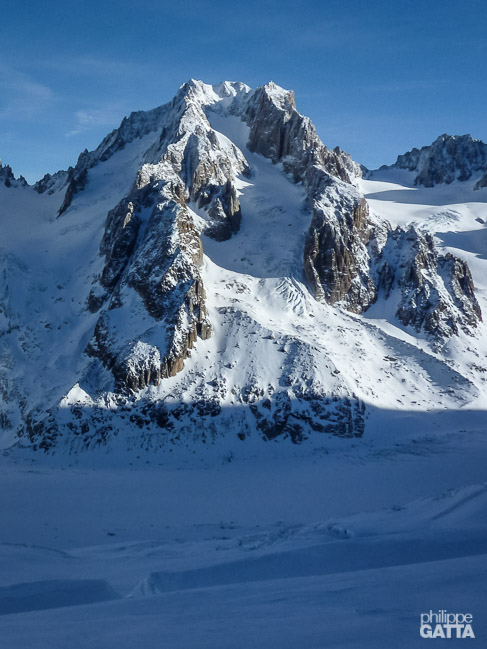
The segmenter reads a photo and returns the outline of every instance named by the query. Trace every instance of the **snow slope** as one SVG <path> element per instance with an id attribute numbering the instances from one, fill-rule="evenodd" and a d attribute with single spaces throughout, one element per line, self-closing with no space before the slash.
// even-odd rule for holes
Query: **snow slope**
<path id="1" fill-rule="evenodd" d="M 413 225 L 422 231 L 432 233 L 439 248 L 452 253 L 467 261 L 473 277 L 477 298 L 484 314 L 487 307 L 486 261 L 487 245 L 487 192 L 485 188 L 473 191 L 477 178 L 463 182 L 454 182 L 429 188 L 414 186 L 414 173 L 399 169 L 390 168 L 374 171 L 368 179 L 359 179 L 359 187 L 366 197 L 372 211 L 380 218 L 385 218 L 394 226 L 406 227 Z M 484 342 L 486 337 L 482 334 L 463 349 L 457 344 L 453 344 L 447 353 L 455 366 L 463 372 L 483 366 L 486 353 Z M 366 315 L 386 330 L 397 329 L 397 321 L 392 323 L 390 313 L 384 312 L 383 305 L 377 304 Z M 481 368 L 477 385 L 485 384 L 484 372 Z M 477 403 L 480 408 L 485 408 L 485 397 L 481 396 Z"/>
<path id="2" fill-rule="evenodd" d="M 44 409 L 50 402 L 61 400 L 86 365 L 83 353 L 95 323 L 95 318 L 85 309 L 93 275 L 100 270 L 99 246 L 106 214 L 120 195 L 128 191 L 133 181 L 133 165 L 140 165 L 142 154 L 150 143 L 143 137 L 119 152 L 101 166 L 95 167 L 92 171 L 86 192 L 80 195 L 67 220 L 55 217 L 62 201 L 62 192 L 38 194 L 30 187 L 23 187 L 13 193 L 11 189 L 0 186 L 2 226 L 5 232 L 0 249 L 2 273 L 2 315 L 7 317 L 2 323 L 2 365 L 8 368 L 8 390 L 16 383 L 29 400 L 28 407 Z M 9 446 L 16 437 L 15 428 L 20 422 L 19 401 L 14 395 L 5 409 L 12 425 L 1 446 Z"/>

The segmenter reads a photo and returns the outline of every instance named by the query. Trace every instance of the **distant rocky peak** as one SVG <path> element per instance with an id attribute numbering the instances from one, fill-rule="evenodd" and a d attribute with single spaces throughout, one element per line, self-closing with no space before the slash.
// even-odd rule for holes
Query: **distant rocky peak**
<path id="1" fill-rule="evenodd" d="M 68 179 L 68 171 L 60 170 L 53 174 L 47 173 L 33 185 L 33 188 L 37 193 L 51 195 L 58 191 L 61 191 L 65 186 Z"/>
<path id="2" fill-rule="evenodd" d="M 15 178 L 11 168 L 9 165 L 3 166 L 0 159 L 0 183 L 6 186 L 6 187 L 10 187 Z"/>
<path id="3" fill-rule="evenodd" d="M 431 144 L 420 149 L 416 148 L 398 157 L 394 167 L 416 172 L 415 184 L 427 187 L 432 187 L 438 184 L 449 184 L 456 180 L 461 182 L 468 180 L 475 174 L 487 171 L 487 145 L 480 140 L 475 139 L 469 134 L 459 136 L 455 135 L 442 134 Z"/>
<path id="4" fill-rule="evenodd" d="M 13 173 L 12 168 L 8 165 L 3 165 L 0 159 L 0 185 L 3 185 L 7 187 L 12 187 L 27 186 L 27 182 L 23 176 L 21 176 L 17 179 Z"/>

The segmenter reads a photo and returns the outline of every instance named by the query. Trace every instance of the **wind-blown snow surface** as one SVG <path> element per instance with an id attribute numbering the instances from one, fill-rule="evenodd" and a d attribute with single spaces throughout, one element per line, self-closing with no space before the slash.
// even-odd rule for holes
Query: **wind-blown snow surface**
<path id="1" fill-rule="evenodd" d="M 305 648 L 413 648 L 425 642 L 419 637 L 419 615 L 432 609 L 471 613 L 478 646 L 486 645 L 487 510 L 485 434 L 487 340 L 483 323 L 474 338 L 462 333 L 437 352 L 426 338 L 401 325 L 394 316 L 395 305 L 379 302 L 359 317 L 313 300 L 302 277 L 302 250 L 310 219 L 301 185 L 295 185 L 280 167 L 246 149 L 247 127 L 225 110 L 227 100 L 208 88 L 210 122 L 223 148 L 233 142 L 246 158 L 252 174 L 237 179 L 243 217 L 239 234 L 221 243 L 203 236 L 205 256 L 202 271 L 213 335 L 197 343 L 182 372 L 142 392 L 139 398 L 194 401 L 202 394 L 220 393 L 222 379 L 226 385 L 223 411 L 229 434 L 207 443 L 213 431 L 188 430 L 188 444 L 168 445 L 164 431 L 135 428 L 128 411 L 117 411 L 110 399 L 111 377 L 103 368 L 87 377 L 84 351 L 97 318 L 85 308 L 93 277 L 102 269 L 98 249 L 107 212 L 129 191 L 135 174 L 158 135 L 151 131 L 91 169 L 89 183 L 60 219 L 55 218 L 63 198 L 60 193 L 36 195 L 29 186 L 16 189 L 15 218 L 3 222 L 4 302 L 9 324 L 19 329 L 18 346 L 3 348 L 13 384 L 20 374 L 31 403 L 59 402 L 89 409 L 101 402 L 116 422 L 117 437 L 96 451 L 75 453 L 69 439 L 48 457 L 10 446 L 15 439 L 3 437 L 0 477 L 0 636 L 6 649 L 63 649 L 67 646 L 120 649 L 151 645 L 179 649 Z M 438 243 L 469 262 L 483 314 L 487 314 L 487 188 L 472 192 L 474 180 L 429 189 L 413 187 L 409 173 L 390 169 L 358 182 L 376 216 L 401 225 L 412 222 L 435 233 Z M 237 420 L 249 417 L 248 408 L 232 400 L 232 387 L 251 383 L 262 389 L 290 378 L 295 382 L 316 381 L 334 395 L 355 393 L 369 408 L 365 436 L 352 440 L 317 434 L 299 446 L 254 435 L 242 441 L 234 435 Z M 12 192 L 0 186 L 4 214 L 13 213 Z M 192 203 L 193 219 L 202 227 L 207 214 Z"/>
<path id="2" fill-rule="evenodd" d="M 12 649 L 63 649 L 67 646 L 128 649 L 138 646 L 234 649 L 245 647 L 367 648 L 420 647 L 419 613 L 441 608 L 473 614 L 478 647 L 486 644 L 485 607 L 487 592 L 487 488 L 485 484 L 484 427 L 482 415 L 470 414 L 468 428 L 456 433 L 465 417 L 437 419 L 433 425 L 415 418 L 395 424 L 400 442 L 359 441 L 352 449 L 346 441 L 334 438 L 320 452 L 283 459 L 276 450 L 259 459 L 185 468 L 163 467 L 139 457 L 131 468 L 78 468 L 4 463 L 0 476 L 2 533 L 0 548 L 0 630 L 3 646 Z"/>

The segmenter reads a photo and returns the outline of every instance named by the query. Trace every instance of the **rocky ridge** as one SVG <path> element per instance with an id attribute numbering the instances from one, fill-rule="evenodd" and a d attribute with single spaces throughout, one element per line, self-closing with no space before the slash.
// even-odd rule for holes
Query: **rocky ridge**
<path id="1" fill-rule="evenodd" d="M 398 157 L 393 167 L 415 172 L 415 185 L 422 185 L 426 187 L 432 187 L 438 184 L 449 184 L 456 180 L 463 182 L 480 173 L 484 174 L 483 179 L 487 172 L 487 145 L 481 141 L 475 139 L 470 135 L 455 136 L 444 134 L 436 139 L 431 145 L 425 146 L 420 149 L 414 148 L 410 151 Z M 473 189 L 478 189 L 485 186 L 480 179 Z"/>
<path id="2" fill-rule="evenodd" d="M 88 299 L 89 309 L 94 312 L 105 304 L 95 330 L 94 339 L 88 346 L 89 354 L 97 357 L 113 371 L 118 387 L 136 391 L 178 372 L 198 336 L 204 339 L 210 335 L 211 329 L 205 306 L 205 291 L 199 269 L 202 259 L 202 247 L 200 237 L 186 208 L 186 202 L 194 202 L 208 212 L 208 221 L 203 232 L 221 242 L 239 230 L 241 214 L 235 183 L 237 175 L 249 173 L 244 157 L 236 147 L 224 148 L 211 127 L 202 108 L 202 86 L 192 81 L 182 87 L 170 106 L 157 112 L 159 121 L 165 115 L 160 136 L 145 154 L 145 163 L 138 172 L 131 192 L 108 215 L 100 250 L 105 259 L 105 266 Z M 162 345 L 160 330 L 155 335 L 159 344 L 140 344 L 140 335 L 124 342 L 121 328 L 109 324 L 120 319 L 120 311 L 124 320 L 134 322 L 134 315 L 128 306 L 130 289 L 134 289 L 150 316 L 167 330 Z M 141 126 L 129 129 L 129 138 L 122 132 L 129 127 L 122 122 L 121 133 L 113 134 L 100 152 L 91 157 L 91 166 L 111 155 L 133 138 L 144 135 L 147 127 L 144 119 Z M 87 169 L 86 155 L 81 162 L 80 169 Z M 72 177 L 81 178 L 83 172 L 75 170 Z M 154 334 L 145 332 L 145 338 L 152 339 Z M 132 309 L 136 312 L 139 307 L 137 300 Z M 68 185 L 67 196 L 72 196 Z M 148 123 L 154 127 L 153 118 Z M 132 120 L 140 118 L 136 113 Z"/>
<path id="3" fill-rule="evenodd" d="M 297 112 L 293 93 L 284 91 L 271 83 L 255 92 L 241 111 L 242 117 L 250 127 L 248 147 L 277 163 L 282 163 L 284 170 L 305 187 L 312 217 L 304 251 L 304 268 L 307 279 L 316 299 L 332 304 L 339 304 L 356 313 L 362 313 L 377 300 L 379 287 L 386 286 L 384 295 L 387 300 L 394 284 L 393 264 L 399 267 L 401 276 L 397 283 L 403 294 L 396 316 L 407 326 L 412 324 L 418 332 L 423 329 L 439 342 L 458 332 L 459 326 L 468 332 L 475 328 L 481 313 L 473 291 L 473 282 L 467 265 L 451 255 L 447 259 L 437 253 L 432 238 L 427 239 L 412 227 L 408 233 L 391 231 L 387 223 L 372 222 L 366 201 L 354 186 L 354 178 L 361 176 L 363 170 L 338 148 L 330 152 L 321 142 L 310 120 Z M 456 155 L 466 153 L 461 146 Z M 403 259 L 409 259 L 410 267 L 406 270 L 407 263 Z M 466 164 L 472 156 L 465 154 Z M 406 242 L 414 240 L 412 249 Z M 393 261 L 383 261 L 383 256 Z"/>
<path id="4" fill-rule="evenodd" d="M 374 291 L 369 278 L 367 244 L 372 233 L 365 201 L 353 185 L 353 179 L 361 174 L 361 169 L 348 155 L 337 148 L 331 151 L 321 142 L 311 121 L 297 111 L 293 92 L 284 91 L 271 83 L 257 90 L 247 101 L 241 113 L 242 118 L 250 127 L 248 148 L 268 158 L 275 164 L 281 163 L 285 172 L 291 174 L 295 183 L 302 183 L 305 188 L 312 219 L 304 250 L 304 269 L 311 288 L 316 298 L 334 304 L 339 302 L 355 312 L 364 311 L 374 298 Z"/>

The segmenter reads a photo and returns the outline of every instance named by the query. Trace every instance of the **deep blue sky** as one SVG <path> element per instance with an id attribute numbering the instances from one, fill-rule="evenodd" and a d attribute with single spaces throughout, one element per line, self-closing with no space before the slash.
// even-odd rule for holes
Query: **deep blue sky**
<path id="1" fill-rule="evenodd" d="M 81 149 L 92 148 L 131 111 L 150 108 L 169 101 L 183 82 L 192 77 L 214 84 L 224 79 L 243 81 L 254 87 L 270 80 L 295 91 L 298 109 L 313 120 L 324 143 L 331 147 L 339 145 L 370 168 L 394 161 L 398 153 L 429 143 L 441 133 L 468 133 L 487 142 L 487 8 L 484 0 L 291 0 L 173 0 L 80 0 L 71 2 L 2 0 L 0 22 L 0 158 L 31 180 L 74 163 Z"/>

